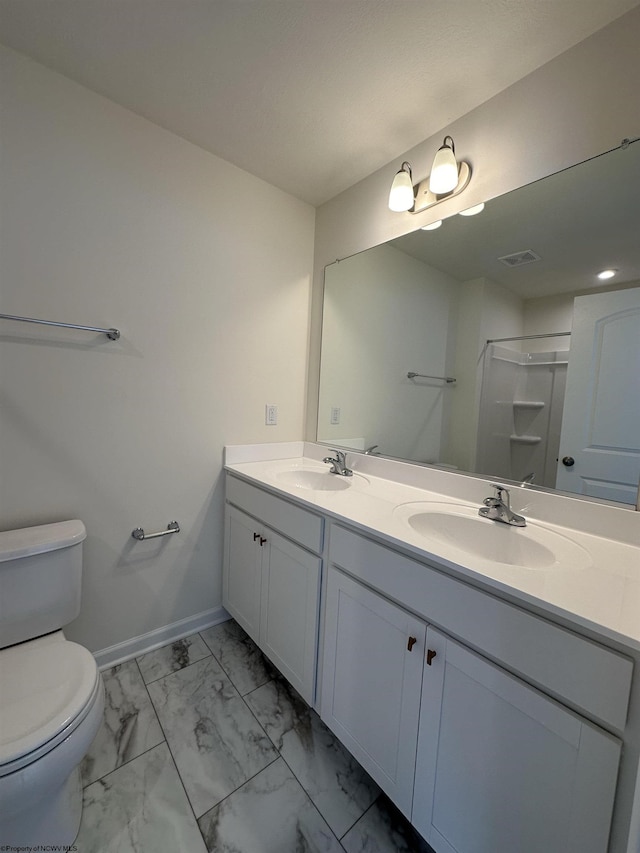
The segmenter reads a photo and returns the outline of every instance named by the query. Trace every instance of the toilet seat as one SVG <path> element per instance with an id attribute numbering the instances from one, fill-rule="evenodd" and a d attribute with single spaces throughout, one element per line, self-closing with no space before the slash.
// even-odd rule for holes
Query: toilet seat
<path id="1" fill-rule="evenodd" d="M 64 638 L 61 631 L 0 651 L 0 681 L 2 685 L 0 745 L 0 777 L 15 772 L 40 758 L 64 740 L 85 718 L 101 693 L 101 683 L 95 660 L 87 649 Z"/>

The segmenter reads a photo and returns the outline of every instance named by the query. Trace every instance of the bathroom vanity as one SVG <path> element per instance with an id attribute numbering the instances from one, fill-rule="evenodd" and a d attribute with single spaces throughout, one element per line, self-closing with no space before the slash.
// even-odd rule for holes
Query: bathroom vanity
<path id="1" fill-rule="evenodd" d="M 486 480 L 350 453 L 353 477 L 331 474 L 321 460 L 328 448 L 303 443 L 227 449 L 225 549 L 223 604 L 438 853 L 539 853 L 638 853 L 640 812 L 640 691 L 635 674 L 640 657 L 640 513 L 530 490 L 514 489 L 511 504 L 528 519 L 526 528 L 515 528 L 478 517 L 477 510 L 491 490 Z"/>

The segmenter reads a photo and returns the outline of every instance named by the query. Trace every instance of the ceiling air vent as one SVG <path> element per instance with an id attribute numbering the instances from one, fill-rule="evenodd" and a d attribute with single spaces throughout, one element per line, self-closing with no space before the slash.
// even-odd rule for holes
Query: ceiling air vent
<path id="1" fill-rule="evenodd" d="M 526 250 L 498 258 L 502 263 L 509 267 L 516 267 L 521 266 L 541 260 L 540 256 L 531 250 Z"/>

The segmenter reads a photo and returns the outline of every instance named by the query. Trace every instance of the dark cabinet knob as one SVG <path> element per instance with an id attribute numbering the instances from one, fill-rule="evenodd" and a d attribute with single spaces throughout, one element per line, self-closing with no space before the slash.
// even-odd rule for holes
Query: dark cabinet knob
<path id="1" fill-rule="evenodd" d="M 569 456 L 566 456 L 562 458 L 562 464 L 566 467 L 572 467 L 575 463 L 575 461 L 573 457 Z"/>

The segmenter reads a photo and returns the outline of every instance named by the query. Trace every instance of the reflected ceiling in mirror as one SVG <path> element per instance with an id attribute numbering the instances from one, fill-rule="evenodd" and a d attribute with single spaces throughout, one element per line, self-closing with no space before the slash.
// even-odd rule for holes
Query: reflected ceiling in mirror
<path id="1" fill-rule="evenodd" d="M 579 368 L 569 364 L 576 335 L 574 309 L 590 315 L 592 293 L 611 293 L 596 304 L 604 317 L 618 313 L 615 292 L 629 289 L 638 293 L 638 314 L 632 304 L 619 310 L 631 313 L 623 332 L 601 317 L 596 319 L 610 340 L 623 334 L 632 336 L 624 345 L 631 361 L 640 357 L 640 145 L 637 141 L 491 201 L 477 217 L 452 216 L 436 231 L 419 230 L 326 267 L 317 441 L 517 482 L 533 475 L 534 485 L 628 503 L 635 501 L 640 465 L 640 448 L 635 449 L 628 482 L 615 486 L 600 474 L 598 484 L 582 462 L 583 437 L 562 435 L 566 383 L 578 381 Z M 606 405 L 640 433 L 640 410 L 628 405 L 629 389 L 620 389 L 620 399 L 606 394 Z M 614 414 L 598 445 L 623 441 Z M 616 276 L 605 284 L 596 275 L 605 268 L 615 268 Z M 578 459 L 572 466 L 562 466 L 557 457 Z M 603 372 L 598 381 L 613 387 Z"/>

